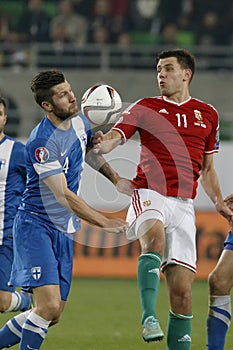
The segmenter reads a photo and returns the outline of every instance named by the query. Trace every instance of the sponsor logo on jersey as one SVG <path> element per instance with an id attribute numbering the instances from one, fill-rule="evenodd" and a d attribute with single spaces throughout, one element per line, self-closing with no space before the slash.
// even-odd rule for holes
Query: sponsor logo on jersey
<path id="1" fill-rule="evenodd" d="M 38 162 L 42 163 L 46 162 L 49 158 L 49 153 L 48 149 L 47 149 L 44 147 L 38 147 L 35 151 L 35 157 Z"/>
<path id="2" fill-rule="evenodd" d="M 170 113 L 164 108 L 160 110 L 159 109 L 159 113 L 168 114 Z"/>
<path id="3" fill-rule="evenodd" d="M 0 170 L 2 170 L 6 163 L 6 160 L 4 159 L 0 159 Z"/>
<path id="4" fill-rule="evenodd" d="M 67 152 L 67 148 L 65 151 L 61 152 L 61 157 L 63 157 Z"/>
<path id="5" fill-rule="evenodd" d="M 35 280 L 39 280 L 41 276 L 42 272 L 42 270 L 40 266 L 36 266 L 38 267 L 32 267 L 31 271 L 32 275 L 32 276 Z"/>

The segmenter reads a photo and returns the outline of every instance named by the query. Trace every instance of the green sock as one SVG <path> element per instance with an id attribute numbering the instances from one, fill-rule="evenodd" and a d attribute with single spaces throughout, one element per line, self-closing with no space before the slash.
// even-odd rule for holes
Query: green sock
<path id="1" fill-rule="evenodd" d="M 180 314 L 176 314 L 170 311 L 169 315 L 169 319 L 167 333 L 167 341 L 168 349 L 171 350 L 189 350 L 191 346 L 191 340 L 192 318 L 192 314 L 188 314 L 184 315 Z"/>
<path id="2" fill-rule="evenodd" d="M 138 286 L 142 311 L 142 324 L 148 316 L 155 316 L 156 318 L 155 310 L 157 298 L 160 282 L 160 272 L 161 258 L 160 254 L 154 252 L 150 252 L 141 255 L 138 260 Z"/>

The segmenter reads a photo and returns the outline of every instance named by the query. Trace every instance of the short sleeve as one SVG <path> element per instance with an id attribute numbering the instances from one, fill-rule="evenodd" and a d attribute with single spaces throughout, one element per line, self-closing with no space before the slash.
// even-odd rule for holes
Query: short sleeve
<path id="1" fill-rule="evenodd" d="M 42 179 L 52 175 L 57 174 L 62 172 L 62 166 L 59 161 L 59 153 L 58 148 L 55 142 L 51 139 L 49 140 L 41 138 L 34 140 L 27 145 L 27 149 L 30 160 L 31 161 L 36 172 Z"/>

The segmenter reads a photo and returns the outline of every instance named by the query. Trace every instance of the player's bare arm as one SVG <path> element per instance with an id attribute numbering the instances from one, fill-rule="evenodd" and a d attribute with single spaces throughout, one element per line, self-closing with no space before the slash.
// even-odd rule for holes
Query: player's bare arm
<path id="1" fill-rule="evenodd" d="M 229 220 L 232 220 L 233 216 L 233 212 L 232 211 L 223 200 L 217 175 L 214 166 L 213 157 L 212 153 L 208 155 L 204 155 L 203 158 L 201 174 L 200 179 L 202 185 L 205 191 L 214 204 L 216 208 L 217 211 L 222 215 Z"/>
<path id="2" fill-rule="evenodd" d="M 120 219 L 109 219 L 97 211 L 92 208 L 84 201 L 78 196 L 73 193 L 67 186 L 66 178 L 64 174 L 60 173 L 55 175 L 50 176 L 43 180 L 44 182 L 49 188 L 53 193 L 58 203 L 62 205 L 66 208 L 71 211 L 82 219 L 92 224 L 105 229 L 109 232 L 116 233 L 124 232 L 127 228 L 127 224 L 124 220 Z"/>
<path id="3" fill-rule="evenodd" d="M 104 176 L 116 186 L 116 185 L 121 178 L 119 174 L 113 169 L 112 169 L 110 165 L 104 158 L 101 154 L 98 154 L 94 153 L 92 148 L 88 148 L 86 154 L 85 160 L 87 164 L 91 166 L 92 168 L 100 173 Z"/>
<path id="4" fill-rule="evenodd" d="M 106 161 L 102 155 L 94 153 L 92 148 L 91 148 L 87 150 L 85 161 L 92 167 L 92 168 L 96 170 L 104 176 L 110 181 L 111 181 L 116 188 L 118 192 L 131 196 L 133 191 L 132 186 L 132 184 L 130 180 L 122 177 L 113 169 L 111 167 L 107 161 L 106 163 Z"/>
<path id="5" fill-rule="evenodd" d="M 94 152 L 96 153 L 105 154 L 110 152 L 119 145 L 120 145 L 122 141 L 120 133 L 114 130 L 110 130 L 108 133 L 104 134 L 103 133 L 102 131 L 97 131 L 94 136 L 93 139 L 93 144 Z"/>

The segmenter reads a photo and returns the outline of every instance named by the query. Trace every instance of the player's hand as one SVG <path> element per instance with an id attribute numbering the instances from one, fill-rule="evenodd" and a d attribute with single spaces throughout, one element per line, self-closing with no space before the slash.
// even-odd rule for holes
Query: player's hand
<path id="1" fill-rule="evenodd" d="M 102 153 L 102 143 L 104 140 L 104 135 L 102 131 L 100 130 L 98 131 L 94 134 L 94 135 L 92 139 L 93 151 L 94 153 L 99 154 L 97 153 Z"/>
<path id="2" fill-rule="evenodd" d="M 118 192 L 128 195 L 128 196 L 132 196 L 133 190 L 132 184 L 130 180 L 125 178 L 120 178 L 116 185 L 116 188 Z"/>
<path id="3" fill-rule="evenodd" d="M 229 208 L 233 209 L 233 194 L 232 194 L 228 196 L 224 199 L 224 201 L 229 207 Z"/>
<path id="4" fill-rule="evenodd" d="M 104 227 L 102 228 L 106 231 L 112 233 L 125 233 L 127 231 L 128 227 L 128 223 L 121 219 L 117 219 L 119 218 L 115 219 L 108 219 Z"/>
<path id="5" fill-rule="evenodd" d="M 109 153 L 111 151 L 116 147 L 121 144 L 121 135 L 119 132 L 112 130 L 105 134 L 100 130 L 94 134 L 92 141 L 94 153 L 98 153 L 103 154 Z"/>
<path id="6" fill-rule="evenodd" d="M 233 212 L 233 194 L 232 194 L 228 196 L 224 199 L 224 203 L 226 203 L 226 204 L 231 211 Z M 233 231 L 233 214 L 229 220 L 228 218 L 229 222 L 229 223 L 231 227 L 231 231 Z"/>
<path id="7" fill-rule="evenodd" d="M 215 203 L 216 209 L 220 214 L 228 220 L 230 224 L 233 223 L 233 196 L 231 195 L 232 196 L 228 196 L 224 201 Z"/>

